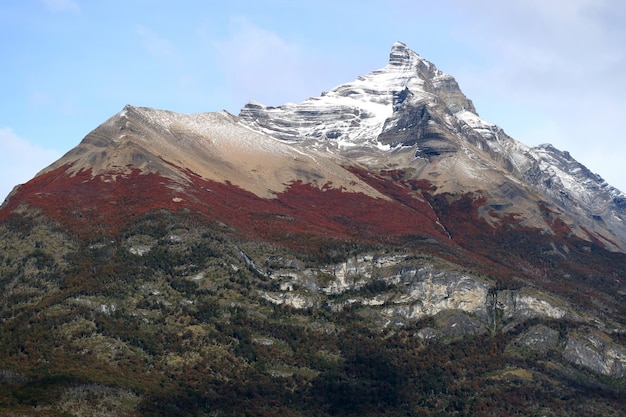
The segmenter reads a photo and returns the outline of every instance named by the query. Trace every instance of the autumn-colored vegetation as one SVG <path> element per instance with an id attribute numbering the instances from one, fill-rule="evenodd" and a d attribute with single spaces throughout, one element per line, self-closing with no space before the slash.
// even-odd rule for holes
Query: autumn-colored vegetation
<path id="1" fill-rule="evenodd" d="M 168 416 L 215 415 L 296 416 L 403 415 L 412 416 L 625 415 L 626 391 L 625 383 L 565 362 L 553 351 L 540 353 L 515 347 L 514 340 L 531 326 L 540 324 L 557 331 L 561 340 L 581 323 L 537 318 L 497 331 L 427 341 L 417 335 L 421 329 L 438 327 L 437 318 L 429 317 L 383 328 L 367 307 L 356 303 L 336 312 L 326 308 L 297 309 L 270 303 L 259 294 L 275 289 L 276 282 L 259 268 L 278 269 L 294 264 L 315 268 L 345 260 L 360 253 L 402 253 L 432 257 L 489 277 L 501 288 L 529 285 L 561 296 L 591 314 L 619 323 L 626 317 L 624 291 L 626 257 L 565 233 L 546 235 L 518 224 L 514 218 L 504 218 L 494 227 L 476 214 L 484 201 L 472 195 L 441 195 L 425 181 L 406 180 L 401 172 L 352 172 L 389 197 L 385 200 L 297 182 L 273 199 L 263 199 L 229 184 L 210 182 L 188 173 L 189 183 L 182 187 L 155 174 L 143 174 L 133 169 L 114 178 L 85 171 L 70 174 L 65 166 L 26 183 L 0 212 L 3 251 L 0 255 L 0 416 L 19 415 L 51 416 L 86 415 L 88 409 L 104 415 Z M 358 292 L 369 295 L 394 289 L 374 280 Z"/>

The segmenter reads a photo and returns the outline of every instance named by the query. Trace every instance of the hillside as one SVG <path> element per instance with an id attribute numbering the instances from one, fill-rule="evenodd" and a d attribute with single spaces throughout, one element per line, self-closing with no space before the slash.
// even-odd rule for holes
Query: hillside
<path id="1" fill-rule="evenodd" d="M 113 415 L 136 416 L 248 415 L 581 416 L 626 416 L 626 197 L 565 153 L 548 145 L 532 148 L 518 142 L 481 117 L 453 79 L 400 43 L 395 43 L 387 66 L 298 104 L 270 107 L 251 101 L 237 116 L 224 112 L 187 115 L 129 105 L 89 133 L 74 149 L 12 192 L 0 209 L 0 416 L 62 416 Z"/>

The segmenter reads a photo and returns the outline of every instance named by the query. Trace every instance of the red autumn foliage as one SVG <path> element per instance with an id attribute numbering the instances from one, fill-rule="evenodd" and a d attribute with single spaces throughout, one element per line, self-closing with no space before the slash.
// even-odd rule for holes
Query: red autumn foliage
<path id="1" fill-rule="evenodd" d="M 77 235 L 85 239 L 100 235 L 115 235 L 120 226 L 149 211 L 156 209 L 176 210 L 188 209 L 211 220 L 226 224 L 243 235 L 285 244 L 287 240 L 296 240 L 300 237 L 312 237 L 334 239 L 354 239 L 370 242 L 391 241 L 408 236 L 419 236 L 448 239 L 441 227 L 436 224 L 437 217 L 425 199 L 404 186 L 381 176 L 367 179 L 381 192 L 388 195 L 390 199 L 375 198 L 359 193 L 350 193 L 334 188 L 329 184 L 321 189 L 298 181 L 272 199 L 265 199 L 231 184 L 209 181 L 186 171 L 190 182 L 183 187 L 171 180 L 153 173 L 144 174 L 135 168 L 124 174 L 104 174 L 94 175 L 87 169 L 72 174 L 67 167 L 62 167 L 37 177 L 21 187 L 17 193 L 0 212 L 1 221 L 23 203 L 41 210 L 52 219 L 66 225 Z M 363 172 L 358 175 L 365 177 L 370 174 Z"/>

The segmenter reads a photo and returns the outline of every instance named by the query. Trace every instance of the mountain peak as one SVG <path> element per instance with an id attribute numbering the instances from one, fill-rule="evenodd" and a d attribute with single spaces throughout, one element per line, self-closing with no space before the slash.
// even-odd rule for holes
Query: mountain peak
<path id="1" fill-rule="evenodd" d="M 464 110 L 476 113 L 472 102 L 462 93 L 453 77 L 439 70 L 431 63 L 421 57 L 401 42 L 396 42 L 392 46 L 388 64 L 384 67 L 359 77 L 354 81 L 339 85 L 318 97 L 312 97 L 299 104 L 290 103 L 276 107 L 268 107 L 255 102 L 248 103 L 241 111 L 239 115 L 243 123 L 253 129 L 282 140 L 298 142 L 311 139 L 318 140 L 341 147 L 366 146 L 377 148 L 381 146 L 378 138 L 384 131 L 386 127 L 393 125 L 391 121 L 403 102 L 405 108 L 425 105 L 440 106 L 446 107 L 449 114 Z"/>
<path id="2" fill-rule="evenodd" d="M 407 45 L 403 43 L 398 41 L 393 44 L 391 50 L 389 58 L 389 65 L 393 66 L 408 67 L 406 68 L 415 67 L 420 62 L 426 62 L 416 53 L 410 49 Z"/>
<path id="3" fill-rule="evenodd" d="M 440 70 L 433 64 L 419 55 L 402 42 L 396 42 L 392 45 L 388 65 L 382 69 L 372 74 L 379 74 L 388 73 L 388 80 L 394 88 L 399 84 L 414 90 L 424 89 L 425 91 L 433 93 L 433 89 L 441 82 L 450 79 L 454 80 L 453 77 Z"/>

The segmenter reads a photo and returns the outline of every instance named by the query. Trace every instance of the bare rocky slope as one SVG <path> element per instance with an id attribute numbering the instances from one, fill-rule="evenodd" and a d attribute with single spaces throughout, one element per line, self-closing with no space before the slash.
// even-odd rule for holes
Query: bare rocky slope
<path id="1" fill-rule="evenodd" d="M 236 116 L 223 112 L 186 115 L 129 105 L 87 135 L 79 145 L 27 183 L 15 188 L 0 210 L 0 416 L 138 415 L 526 415 L 567 416 L 624 415 L 626 404 L 626 244 L 624 195 L 563 152 L 548 145 L 530 148 L 508 137 L 501 128 L 481 119 L 454 79 L 400 43 L 395 43 L 387 66 L 304 102 L 272 108 L 251 102 Z"/>

